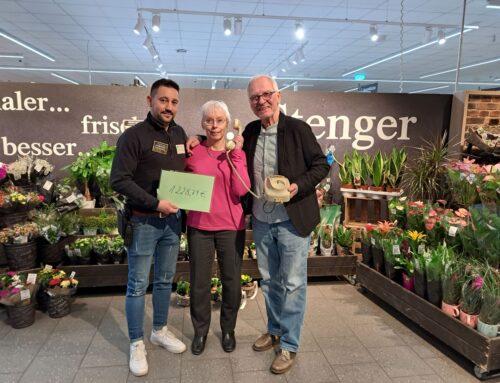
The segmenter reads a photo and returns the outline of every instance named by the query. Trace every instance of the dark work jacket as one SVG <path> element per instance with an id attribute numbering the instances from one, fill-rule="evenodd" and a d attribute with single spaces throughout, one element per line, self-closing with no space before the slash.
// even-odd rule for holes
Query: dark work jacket
<path id="1" fill-rule="evenodd" d="M 278 163 L 278 173 L 288 178 L 290 182 L 298 184 L 298 193 L 285 205 L 289 218 L 300 235 L 305 236 L 309 235 L 320 221 L 319 209 L 315 192 L 316 185 L 327 176 L 329 169 L 326 158 L 309 125 L 302 121 L 280 113 L 277 131 Z M 244 142 L 243 148 L 246 154 L 248 168 L 253 190 L 255 190 L 254 171 L 253 161 L 257 143 L 261 128 L 261 121 L 257 120 L 248 124 L 243 132 Z M 247 214 L 251 214 L 252 196 L 247 194 L 245 209 Z"/>
<path id="2" fill-rule="evenodd" d="M 149 113 L 145 120 L 126 130 L 118 139 L 116 153 L 113 161 L 110 179 L 110 184 L 114 190 L 126 196 L 128 207 L 146 212 L 155 211 L 159 202 L 156 197 L 162 170 L 184 171 L 185 162 L 185 148 L 186 134 L 182 127 L 172 121 L 167 131 L 155 121 Z"/>

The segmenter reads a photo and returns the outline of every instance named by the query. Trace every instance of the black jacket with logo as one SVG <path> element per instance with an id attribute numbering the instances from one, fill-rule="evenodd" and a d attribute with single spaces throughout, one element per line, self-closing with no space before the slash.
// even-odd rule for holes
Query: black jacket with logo
<path id="1" fill-rule="evenodd" d="M 278 163 L 278 173 L 288 178 L 290 182 L 298 184 L 298 194 L 285 204 L 288 215 L 299 234 L 303 236 L 309 235 L 320 221 L 319 210 L 315 192 L 316 185 L 327 176 L 329 169 L 326 159 L 309 125 L 303 121 L 280 113 L 277 131 Z M 261 121 L 257 120 L 248 124 L 243 132 L 244 142 L 243 148 L 246 154 L 250 178 L 254 187 L 254 167 L 253 160 L 257 143 L 261 128 Z M 245 209 L 247 214 L 251 213 L 251 195 L 246 195 L 250 197 Z"/>
<path id="2" fill-rule="evenodd" d="M 149 112 L 147 118 L 143 121 L 128 129 L 118 138 L 116 154 L 113 161 L 110 180 L 113 190 L 126 196 L 129 207 L 147 212 L 156 210 L 159 202 L 156 197 L 161 175 L 161 170 L 183 171 L 186 156 L 185 151 L 186 134 L 182 127 L 172 121 L 167 130 L 154 121 Z"/>

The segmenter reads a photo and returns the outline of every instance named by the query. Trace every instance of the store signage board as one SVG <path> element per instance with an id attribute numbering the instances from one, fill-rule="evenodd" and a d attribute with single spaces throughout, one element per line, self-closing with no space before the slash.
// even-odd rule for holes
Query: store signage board
<path id="1" fill-rule="evenodd" d="M 373 84 L 359 85 L 358 88 L 358 92 L 369 93 L 377 93 L 378 91 L 378 83 L 371 83 Z"/>
<path id="2" fill-rule="evenodd" d="M 199 175 L 191 173 L 171 171 L 162 170 L 159 187 L 157 193 L 157 198 L 163 200 L 168 200 L 178 207 L 187 210 L 192 211 L 210 212 L 210 208 L 214 182 L 214 176 Z"/>

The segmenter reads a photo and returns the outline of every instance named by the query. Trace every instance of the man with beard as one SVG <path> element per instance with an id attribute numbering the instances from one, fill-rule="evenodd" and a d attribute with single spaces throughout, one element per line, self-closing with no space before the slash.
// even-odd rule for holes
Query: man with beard
<path id="1" fill-rule="evenodd" d="M 154 256 L 154 276 L 152 297 L 153 309 L 153 327 L 150 339 L 151 343 L 165 348 L 172 353 L 183 353 L 187 348 L 167 327 L 167 318 L 173 280 L 176 270 L 181 222 L 179 209 L 168 200 L 159 200 L 156 195 L 162 170 L 184 171 L 186 132 L 174 121 L 179 101 L 179 85 L 170 79 L 160 79 L 153 84 L 147 100 L 150 111 L 145 120 L 125 131 L 119 138 L 111 172 L 111 185 L 114 190 L 126 196 L 126 205 L 129 212 L 132 231 L 131 243 L 127 246 L 128 260 L 128 279 L 125 305 L 130 343 L 129 369 L 135 376 L 147 375 L 148 367 L 143 339 L 145 296 L 149 281 L 151 261 Z"/>

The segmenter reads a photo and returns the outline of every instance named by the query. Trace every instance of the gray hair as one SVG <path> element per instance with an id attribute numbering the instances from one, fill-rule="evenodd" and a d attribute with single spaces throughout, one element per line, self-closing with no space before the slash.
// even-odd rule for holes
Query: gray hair
<path id="1" fill-rule="evenodd" d="M 265 78 L 272 82 L 274 92 L 275 91 L 279 91 L 279 88 L 277 83 L 275 79 L 272 77 L 266 74 L 260 74 L 253 76 L 249 81 L 247 88 L 247 92 L 249 88 L 251 83 L 256 80 L 261 78 Z"/>
<path id="2" fill-rule="evenodd" d="M 231 124 L 231 116 L 227 106 L 225 102 L 224 101 L 216 100 L 211 100 L 204 103 L 201 108 L 202 116 L 202 121 L 206 115 L 211 111 L 215 109 L 221 110 L 225 115 L 227 120 L 228 126 L 228 128 Z"/>

